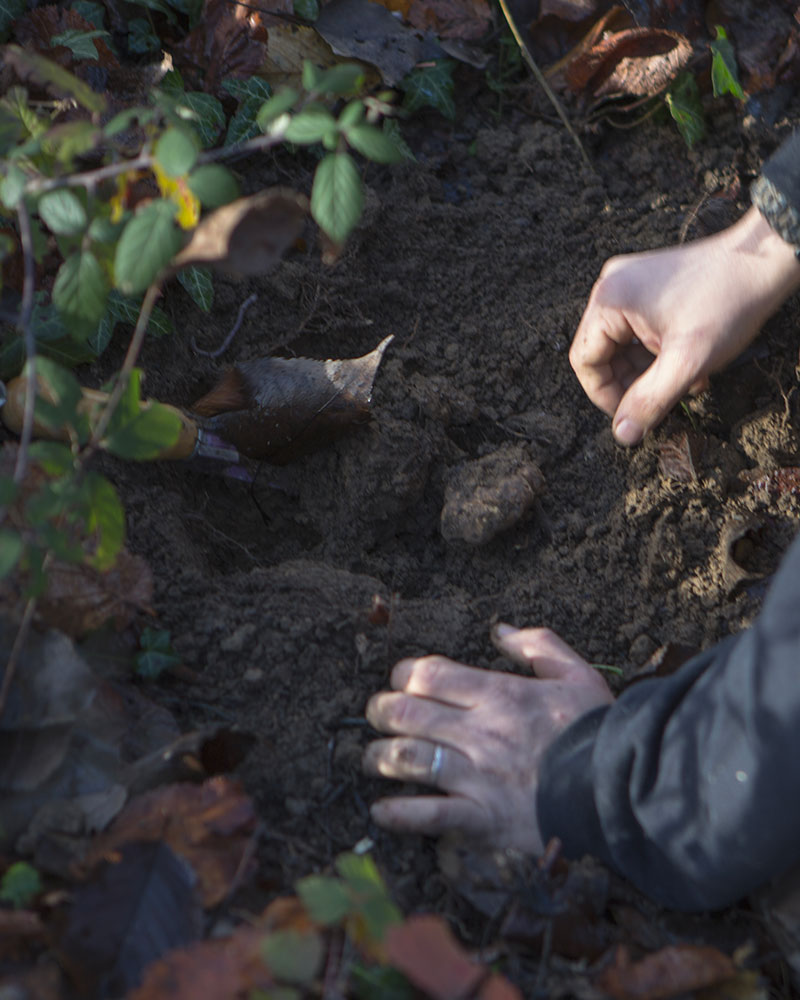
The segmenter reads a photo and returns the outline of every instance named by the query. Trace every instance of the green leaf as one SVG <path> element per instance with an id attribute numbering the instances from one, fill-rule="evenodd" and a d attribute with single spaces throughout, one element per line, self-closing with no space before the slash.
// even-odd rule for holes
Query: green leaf
<path id="1" fill-rule="evenodd" d="M 7 506 L 14 502 L 19 493 L 19 488 L 11 476 L 0 476 L 0 506 Z"/>
<path id="2" fill-rule="evenodd" d="M 326 926 L 340 922 L 351 910 L 351 899 L 346 887 L 339 879 L 317 875 L 311 875 L 299 880 L 295 886 L 297 893 L 309 915 L 315 924 Z"/>
<path id="3" fill-rule="evenodd" d="M 268 126 L 277 118 L 291 109 L 299 98 L 299 94 L 295 89 L 285 88 L 280 91 L 273 97 L 262 104 L 256 116 L 258 127 L 264 132 L 268 131 Z"/>
<path id="4" fill-rule="evenodd" d="M 319 4 L 318 0 L 294 0 L 293 5 L 293 11 L 296 16 L 311 22 L 316 21 L 319 15 Z"/>
<path id="5" fill-rule="evenodd" d="M 202 311 L 209 312 L 212 308 L 214 296 L 213 284 L 210 271 L 206 268 L 194 267 L 189 267 L 178 273 L 178 280 Z"/>
<path id="6" fill-rule="evenodd" d="M 225 126 L 226 118 L 222 105 L 218 99 L 212 95 L 193 91 L 182 95 L 181 103 L 187 106 L 192 112 L 192 122 L 198 132 L 202 145 L 207 148 L 213 146 Z"/>
<path id="7" fill-rule="evenodd" d="M 723 27 L 716 24 L 716 39 L 710 43 L 712 57 L 711 76 L 714 96 L 718 97 L 730 92 L 737 100 L 744 101 L 746 97 L 739 80 L 735 54 L 734 50 Z"/>
<path id="8" fill-rule="evenodd" d="M 70 49 L 76 59 L 99 61 L 99 54 L 93 39 L 99 37 L 109 37 L 108 32 L 101 29 L 91 30 L 69 29 L 50 38 L 50 47 L 62 45 Z"/>
<path id="9" fill-rule="evenodd" d="M 84 486 L 89 504 L 87 515 L 87 532 L 97 537 L 97 543 L 91 562 L 93 566 L 99 570 L 107 570 L 113 566 L 125 540 L 125 512 L 115 488 L 107 479 L 98 473 L 90 471 L 85 475 Z"/>
<path id="10" fill-rule="evenodd" d="M 148 324 L 147 329 L 148 334 L 157 337 L 171 336 L 174 332 L 173 324 L 170 318 L 161 307 L 156 306 L 152 310 Z"/>
<path id="11" fill-rule="evenodd" d="M 274 932 L 265 938 L 261 946 L 262 955 L 267 965 L 276 978 L 292 983 L 304 984 L 312 982 L 322 961 L 324 950 L 321 938 L 316 933 L 303 933 L 293 930 L 283 930 Z"/>
<path id="12" fill-rule="evenodd" d="M 109 290 L 109 284 L 104 271 L 94 254 L 89 251 L 78 251 L 69 256 L 60 267 L 54 283 L 52 295 L 54 304 L 72 332 L 85 338 L 90 335 L 104 314 Z"/>
<path id="13" fill-rule="evenodd" d="M 345 136 L 349 144 L 366 158 L 379 163 L 394 163 L 402 161 L 404 157 L 402 150 L 393 142 L 389 135 L 370 124 L 362 124 L 349 127 L 345 131 Z"/>
<path id="14" fill-rule="evenodd" d="M 4 102 L 0 102 L 0 156 L 4 156 L 13 149 L 21 139 L 23 135 L 23 127 L 17 115 L 13 114 Z"/>
<path id="15" fill-rule="evenodd" d="M 128 222 L 117 245 L 114 264 L 115 284 L 126 295 L 145 290 L 156 278 L 180 249 L 182 238 L 174 223 L 174 205 L 170 202 L 160 199 L 150 203 Z"/>
<path id="16" fill-rule="evenodd" d="M 416 157 L 404 138 L 399 124 L 397 120 L 393 118 L 388 118 L 383 120 L 383 131 L 395 145 L 402 154 L 404 159 L 412 162 L 416 162 Z"/>
<path id="17" fill-rule="evenodd" d="M 23 540 L 15 530 L 10 528 L 0 528 L 0 580 L 8 575 L 16 566 L 22 554 L 24 546 Z"/>
<path id="18" fill-rule="evenodd" d="M 38 464 L 51 476 L 62 476 L 73 470 L 75 460 L 72 450 L 68 445 L 49 441 L 35 441 L 30 445 L 29 452 L 31 459 Z"/>
<path id="19" fill-rule="evenodd" d="M 109 298 L 107 315 L 112 323 L 112 328 L 118 322 L 122 322 L 132 326 L 136 326 L 142 302 L 142 295 L 130 297 L 122 296 L 118 290 L 112 290 Z M 172 323 L 168 316 L 160 307 L 156 306 L 151 313 L 147 329 L 149 334 L 157 337 L 171 335 L 174 331 Z"/>
<path id="20" fill-rule="evenodd" d="M 53 233 L 64 235 L 76 235 L 83 232 L 87 224 L 87 216 L 83 205 L 75 194 L 70 190 L 63 188 L 46 193 L 40 200 L 38 206 L 39 215 Z"/>
<path id="21" fill-rule="evenodd" d="M 349 127 L 360 124 L 363 119 L 365 112 L 364 103 L 360 100 L 351 100 L 344 108 L 339 115 L 338 122 L 339 127 L 343 130 Z"/>
<path id="22" fill-rule="evenodd" d="M 177 19 L 173 11 L 165 0 L 135 0 L 139 5 L 150 9 L 154 11 L 165 15 L 168 21 L 172 24 L 176 23 Z"/>
<path id="23" fill-rule="evenodd" d="M 361 181 L 357 167 L 348 153 L 329 153 L 320 162 L 315 173 L 311 201 L 311 211 L 315 221 L 337 245 L 343 243 L 360 218 L 363 205 L 363 195 Z"/>
<path id="24" fill-rule="evenodd" d="M 665 98 L 669 111 L 686 143 L 690 148 L 705 136 L 706 129 L 702 106 L 698 87 L 694 75 L 684 71 L 676 80 L 667 92 Z"/>
<path id="25" fill-rule="evenodd" d="M 142 124 L 146 124 L 154 118 L 154 113 L 153 109 L 137 106 L 124 109 L 112 117 L 104 127 L 103 131 L 107 137 L 111 137 L 131 127 L 134 121 L 138 121 Z"/>
<path id="26" fill-rule="evenodd" d="M 261 77 L 253 76 L 244 79 L 231 77 L 222 80 L 222 87 L 229 93 L 240 101 L 252 98 L 264 101 L 272 95 L 272 89 L 269 83 Z"/>
<path id="27" fill-rule="evenodd" d="M 41 136 L 41 144 L 43 151 L 55 157 L 58 162 L 70 168 L 76 158 L 84 154 L 95 147 L 102 136 L 102 132 L 89 121 L 73 121 L 57 125 L 50 129 Z"/>
<path id="28" fill-rule="evenodd" d="M 41 892 L 42 887 L 40 875 L 36 869 L 26 862 L 19 861 L 9 866 L 0 882 L 0 901 L 8 903 L 16 909 L 21 909 L 30 905 L 35 897 Z"/>
<path id="29" fill-rule="evenodd" d="M 139 676 L 150 679 L 156 679 L 162 672 L 179 664 L 181 659 L 172 647 L 170 630 L 146 627 L 143 631 L 140 640 L 141 651 L 134 656 L 135 671 Z"/>
<path id="30" fill-rule="evenodd" d="M 191 191 L 200 201 L 205 208 L 217 208 L 234 200 L 240 195 L 238 185 L 232 173 L 226 168 L 218 164 L 208 164 L 196 168 L 188 177 L 188 184 Z"/>
<path id="31" fill-rule="evenodd" d="M 235 114 L 230 120 L 223 145 L 226 147 L 243 142 L 258 135 L 260 130 L 256 119 L 261 103 L 260 99 L 252 98 L 243 101 L 239 106 Z"/>
<path id="32" fill-rule="evenodd" d="M 128 23 L 127 47 L 132 54 L 145 54 L 159 50 L 161 46 L 160 39 L 153 31 L 148 20 L 141 18 L 133 18 Z"/>
<path id="33" fill-rule="evenodd" d="M 319 74 L 312 89 L 318 93 L 340 96 L 344 96 L 356 93 L 364 86 L 366 78 L 364 69 L 356 63 L 338 63 Z"/>
<path id="34" fill-rule="evenodd" d="M 88 233 L 90 239 L 95 242 L 103 244 L 112 244 L 116 242 L 124 228 L 124 224 L 119 222 L 113 222 L 106 216 L 98 215 L 90 222 Z"/>
<path id="35" fill-rule="evenodd" d="M 134 460 L 148 460 L 156 458 L 177 441 L 182 425 L 178 414 L 171 409 L 154 402 L 146 404 L 133 416 L 114 430 L 110 429 L 102 443 L 103 447 L 120 458 Z"/>
<path id="36" fill-rule="evenodd" d="M 15 210 L 19 202 L 23 195 L 27 178 L 24 172 L 15 164 L 12 163 L 8 165 L 6 174 L 2 181 L 0 181 L 0 200 L 8 209 Z"/>
<path id="37" fill-rule="evenodd" d="M 92 0 L 72 0 L 71 8 L 98 29 L 104 28 L 105 20 L 105 9 L 103 5 Z"/>
<path id="38" fill-rule="evenodd" d="M 179 70 L 174 67 L 161 78 L 158 90 L 174 95 L 183 96 L 185 88 L 182 76 Z"/>
<path id="39" fill-rule="evenodd" d="M 455 65 L 452 60 L 439 60 L 433 65 L 412 70 L 401 82 L 400 86 L 405 92 L 403 106 L 411 113 L 426 107 L 432 107 L 451 120 L 455 118 L 455 106 L 453 73 Z"/>
<path id="40" fill-rule="evenodd" d="M 309 92 L 313 91 L 320 76 L 321 72 L 313 63 L 308 60 L 304 60 L 302 71 L 302 84 L 304 89 Z"/>
<path id="41" fill-rule="evenodd" d="M 288 141 L 302 145 L 308 145 L 320 142 L 327 134 L 336 132 L 337 126 L 336 121 L 328 111 L 320 109 L 307 109 L 292 118 L 285 132 L 285 136 Z"/>
<path id="42" fill-rule="evenodd" d="M 6 50 L 6 58 L 22 75 L 32 75 L 41 83 L 60 94 L 73 97 L 77 102 L 90 111 L 100 113 L 106 109 L 107 102 L 104 96 L 93 91 L 90 86 L 62 67 L 31 50 L 25 50 L 15 45 L 7 45 Z"/>
<path id="43" fill-rule="evenodd" d="M 179 177 L 188 173 L 196 162 L 198 150 L 194 136 L 184 129 L 170 127 L 159 139 L 155 148 L 155 159 L 165 172 L 172 177 Z"/>
<path id="44" fill-rule="evenodd" d="M 419 995 L 415 989 L 399 971 L 388 966 L 366 966 L 356 963 L 351 968 L 352 987 L 354 991 L 355 1000 L 415 1000 Z"/>
<path id="45" fill-rule="evenodd" d="M 0 0 L 0 41 L 4 41 L 14 20 L 22 16 L 25 12 L 26 8 L 26 4 L 25 0 Z"/>
<path id="46" fill-rule="evenodd" d="M 35 359 L 37 377 L 47 391 L 48 399 L 38 394 L 35 403 L 35 417 L 56 433 L 66 428 L 72 428 L 81 443 L 88 439 L 88 418 L 78 408 L 83 399 L 81 387 L 74 375 L 63 366 L 49 359 L 40 356 Z"/>

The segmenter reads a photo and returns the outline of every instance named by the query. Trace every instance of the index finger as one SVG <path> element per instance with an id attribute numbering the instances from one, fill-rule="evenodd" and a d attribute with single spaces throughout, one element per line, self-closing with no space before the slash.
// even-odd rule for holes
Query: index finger
<path id="1" fill-rule="evenodd" d="M 462 664 L 440 655 L 405 659 L 398 662 L 392 672 L 390 682 L 392 688 L 406 693 L 433 699 L 462 708 L 472 708 L 482 700 L 487 688 L 487 677 L 494 676 L 489 672 Z"/>
<path id="2" fill-rule="evenodd" d="M 634 332 L 624 315 L 619 310 L 606 310 L 589 303 L 577 329 L 569 354 L 570 363 L 585 393 L 595 405 L 609 415 L 613 415 L 630 381 L 623 376 L 633 374 L 632 366 L 623 364 L 619 351 L 634 342 Z"/>

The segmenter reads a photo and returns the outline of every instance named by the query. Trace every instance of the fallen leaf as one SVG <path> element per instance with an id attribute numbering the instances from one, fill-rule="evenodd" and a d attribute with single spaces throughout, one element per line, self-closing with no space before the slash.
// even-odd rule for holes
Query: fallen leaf
<path id="1" fill-rule="evenodd" d="M 200 937 L 202 914 L 195 895 L 195 879 L 190 867 L 163 842 L 126 844 L 98 868 L 91 881 L 74 892 L 64 933 L 57 944 L 63 963 L 82 994 L 119 997 L 138 986 L 145 968 L 171 949 L 183 946 Z"/>
<path id="2" fill-rule="evenodd" d="M 339 61 L 334 53 L 321 34 L 313 27 L 283 23 L 270 26 L 268 30 L 268 42 L 264 60 L 259 73 L 275 88 L 289 86 L 297 88 L 302 86 L 303 63 L 307 60 L 322 69 L 331 67 Z"/>
<path id="3" fill-rule="evenodd" d="M 189 266 L 208 266 L 235 276 L 265 274 L 273 269 L 302 232 L 309 209 L 308 199 L 288 188 L 270 188 L 252 196 L 238 199 L 205 216 L 194 230 L 188 243 L 173 260 L 171 267 L 172 274 Z"/>
<path id="4" fill-rule="evenodd" d="M 78 60 L 66 45 L 51 45 L 51 39 L 69 31 L 92 32 L 96 27 L 73 8 L 65 8 L 50 4 L 30 11 L 23 17 L 14 21 L 14 37 L 22 46 L 36 51 L 65 68 L 76 71 L 76 62 L 85 67 L 93 63 L 109 70 L 121 68 L 118 60 L 102 36 L 92 38 L 91 42 L 97 53 L 97 60 Z"/>
<path id="5" fill-rule="evenodd" d="M 596 981 L 597 985 L 617 1000 L 661 1000 L 724 982 L 735 977 L 738 971 L 731 958 L 714 947 L 682 944 L 663 948 L 646 956 L 639 961 L 632 961 L 626 947 L 620 946 L 617 950 L 613 965 L 601 972 Z"/>
<path id="6" fill-rule="evenodd" d="M 368 420 L 374 379 L 385 349 L 393 338 L 389 335 L 370 353 L 358 359 L 332 360 L 265 358 L 243 363 L 230 370 L 216 387 L 192 406 L 193 411 L 207 418 L 206 427 L 236 447 L 242 455 L 282 465 L 328 443 L 352 425 Z"/>
<path id="7" fill-rule="evenodd" d="M 658 460 L 659 472 L 664 478 L 676 480 L 680 482 L 696 482 L 698 477 L 696 471 L 692 453 L 692 443 L 686 431 L 671 437 L 658 445 Z"/>
<path id="8" fill-rule="evenodd" d="M 411 25 L 419 30 L 432 30 L 438 37 L 474 41 L 484 37 L 491 24 L 492 16 L 487 0 L 413 0 L 408 11 L 407 19 Z"/>
<path id="9" fill-rule="evenodd" d="M 189 863 L 197 878 L 203 904 L 207 909 L 223 900 L 248 866 L 256 822 L 253 804 L 238 781 L 216 776 L 199 785 L 182 783 L 159 788 L 133 798 L 118 816 L 107 833 L 95 839 L 84 862 L 85 870 L 129 843 L 139 841 L 163 841 L 179 856 Z"/>
<path id="10" fill-rule="evenodd" d="M 400 971 L 419 989 L 434 1000 L 451 1000 L 472 995 L 486 974 L 485 968 L 472 961 L 461 945 L 457 942 L 444 919 L 437 915 L 409 916 L 402 924 L 388 930 L 384 943 L 388 963 Z"/>

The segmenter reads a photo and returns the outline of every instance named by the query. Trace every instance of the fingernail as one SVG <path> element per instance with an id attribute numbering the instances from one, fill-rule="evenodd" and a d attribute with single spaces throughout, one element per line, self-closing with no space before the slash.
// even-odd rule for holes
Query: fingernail
<path id="1" fill-rule="evenodd" d="M 628 418 L 623 418 L 613 428 L 613 432 L 617 441 L 621 444 L 627 446 L 632 446 L 637 444 L 643 439 L 643 431 L 638 425 Z"/>
<path id="2" fill-rule="evenodd" d="M 493 628 L 494 635 L 498 638 L 505 638 L 518 631 L 519 630 L 507 623 L 497 623 Z"/>

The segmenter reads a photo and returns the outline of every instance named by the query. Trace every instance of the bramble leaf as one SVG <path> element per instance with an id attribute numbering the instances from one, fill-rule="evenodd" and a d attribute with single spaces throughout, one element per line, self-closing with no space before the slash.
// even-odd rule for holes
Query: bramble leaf
<path id="1" fill-rule="evenodd" d="M 311 201 L 311 212 L 315 220 L 333 241 L 338 244 L 343 243 L 360 218 L 363 205 L 363 195 L 361 181 L 357 167 L 348 153 L 328 153 L 319 164 L 315 173 Z"/>
<path id="2" fill-rule="evenodd" d="M 290 929 L 276 931 L 265 938 L 261 946 L 263 957 L 270 970 L 278 979 L 293 983 L 303 984 L 312 982 L 321 963 L 324 952 L 322 940 L 316 933 L 310 932 L 305 933 Z"/>
<path id="3" fill-rule="evenodd" d="M 74 375 L 67 369 L 52 360 L 40 356 L 35 359 L 37 377 L 47 398 L 43 395 L 42 391 L 38 392 L 35 404 L 35 417 L 56 433 L 69 426 L 73 429 L 80 443 L 88 439 L 89 428 L 87 416 L 79 411 L 79 405 L 83 399 L 81 387 Z"/>
<path id="4" fill-rule="evenodd" d="M 78 336 L 85 337 L 89 335 L 100 321 L 104 313 L 109 290 L 109 284 L 104 271 L 94 254 L 89 251 L 77 251 L 65 259 L 58 272 L 53 288 L 52 296 L 54 304 L 69 327 Z"/>
<path id="5" fill-rule="evenodd" d="M 299 98 L 298 92 L 290 88 L 285 88 L 261 105 L 256 117 L 258 126 L 262 131 L 266 132 L 269 125 L 278 117 L 291 109 Z"/>
<path id="6" fill-rule="evenodd" d="M 157 162 L 170 177 L 179 177 L 188 173 L 196 162 L 198 151 L 194 136 L 186 130 L 170 126 L 159 139 L 155 148 L 155 158 Z"/>
<path id="7" fill-rule="evenodd" d="M 190 190 L 200 201 L 205 208 L 217 208 L 234 200 L 239 196 L 239 187 L 232 173 L 226 168 L 218 164 L 207 164 L 197 168 L 189 175 L 187 179 Z"/>
<path id="8" fill-rule="evenodd" d="M 379 163 L 394 163 L 402 161 L 404 157 L 403 151 L 396 145 L 390 136 L 372 125 L 366 124 L 360 124 L 344 129 L 345 136 L 349 144 L 366 158 Z"/>
<path id="9" fill-rule="evenodd" d="M 128 295 L 145 290 L 165 267 L 181 247 L 181 237 L 173 222 L 174 212 L 173 203 L 160 199 L 152 202 L 139 212 L 128 222 L 116 247 L 114 270 L 116 287 L 124 294 Z"/>
<path id="10" fill-rule="evenodd" d="M 50 441 L 33 441 L 28 449 L 31 459 L 37 463 L 51 476 L 62 476 L 71 471 L 74 465 L 74 458 L 72 450 L 68 445 Z"/>
<path id="11" fill-rule="evenodd" d="M 147 460 L 155 458 L 177 440 L 182 426 L 179 416 L 171 409 L 154 402 L 139 403 L 141 372 L 135 368 L 130 377 L 119 406 L 112 417 L 107 433 L 101 444 L 107 450 L 121 458 L 136 460 Z"/>
<path id="12" fill-rule="evenodd" d="M 345 885 L 340 879 L 317 875 L 310 875 L 298 881 L 295 886 L 298 895 L 314 923 L 325 926 L 338 923 L 351 911 L 351 898 Z"/>
<path id="13" fill-rule="evenodd" d="M 0 182 L 0 200 L 8 209 L 15 210 L 23 195 L 25 186 L 27 179 L 25 174 L 15 163 L 10 163 L 4 178 Z"/>
<path id="14" fill-rule="evenodd" d="M 67 189 L 60 189 L 46 193 L 40 200 L 38 206 L 39 215 L 53 233 L 61 235 L 77 235 L 85 229 L 87 222 L 87 216 L 84 207 L 74 193 Z"/>
<path id="15" fill-rule="evenodd" d="M 314 108 L 302 111 L 292 119 L 287 128 L 285 134 L 286 139 L 291 142 L 302 145 L 309 145 L 322 141 L 324 137 L 330 133 L 336 133 L 337 127 L 336 121 L 328 111 Z"/>
<path id="16" fill-rule="evenodd" d="M 358 92 L 363 87 L 366 77 L 365 70 L 356 63 L 338 63 L 319 74 L 312 88 L 315 92 L 339 96 L 344 96 Z"/>

